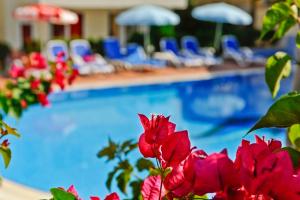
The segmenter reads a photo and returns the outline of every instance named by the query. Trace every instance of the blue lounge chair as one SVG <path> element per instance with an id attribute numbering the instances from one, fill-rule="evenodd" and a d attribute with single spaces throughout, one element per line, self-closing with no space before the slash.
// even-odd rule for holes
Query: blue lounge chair
<path id="1" fill-rule="evenodd" d="M 227 36 L 223 36 L 222 40 L 223 54 L 224 58 L 226 58 L 233 59 L 238 65 L 242 66 L 246 66 L 250 64 L 264 64 L 266 60 L 264 57 L 260 56 L 254 55 L 252 50 L 249 48 L 241 48 L 239 43 L 236 37 L 232 35 L 225 35 Z"/>
<path id="2" fill-rule="evenodd" d="M 171 62 L 175 64 L 176 66 L 178 65 L 189 66 L 187 67 L 201 66 L 205 65 L 203 57 L 199 56 L 191 55 L 187 55 L 181 52 L 178 46 L 177 42 L 175 38 L 162 38 L 160 41 L 160 47 L 161 51 L 166 53 L 171 54 L 167 57 L 172 57 L 172 58 Z"/>
<path id="3" fill-rule="evenodd" d="M 114 38 L 108 38 L 104 40 L 103 45 L 105 54 L 107 58 L 113 61 L 117 61 L 125 63 L 126 68 L 134 68 L 146 66 L 153 67 L 162 67 L 166 66 L 166 62 L 164 61 L 159 60 L 150 58 L 148 58 L 144 51 L 144 50 L 141 46 L 134 43 L 128 44 L 126 48 L 126 52 L 124 54 L 121 50 L 120 44 L 118 39 Z"/>
<path id="4" fill-rule="evenodd" d="M 111 37 L 104 39 L 103 43 L 103 47 L 105 55 L 108 59 L 115 60 L 117 60 L 125 58 L 127 56 L 126 53 L 122 53 L 121 51 L 121 47 L 118 39 Z"/>
<path id="5" fill-rule="evenodd" d="M 89 68 L 90 72 L 95 73 L 110 73 L 114 72 L 114 67 L 106 62 L 106 60 L 99 54 L 94 54 L 91 49 L 91 47 L 88 41 L 87 40 L 79 39 L 75 39 L 77 40 L 72 40 L 70 43 L 71 54 L 74 65 L 76 65 L 78 69 L 83 68 Z"/>
<path id="6" fill-rule="evenodd" d="M 183 36 L 181 40 L 181 45 L 183 49 L 184 54 L 191 56 L 200 56 L 203 58 L 206 65 L 214 65 L 221 64 L 222 60 L 218 58 L 215 57 L 212 51 L 204 50 L 201 48 L 200 47 L 198 40 L 193 36 Z"/>

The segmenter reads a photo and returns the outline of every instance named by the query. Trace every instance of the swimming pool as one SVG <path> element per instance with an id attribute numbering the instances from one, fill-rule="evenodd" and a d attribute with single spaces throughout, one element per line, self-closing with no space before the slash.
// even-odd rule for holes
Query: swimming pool
<path id="1" fill-rule="evenodd" d="M 46 191 L 51 187 L 75 185 L 82 197 L 86 198 L 89 194 L 103 196 L 108 193 L 104 185 L 107 173 L 111 170 L 112 166 L 97 158 L 96 154 L 106 144 L 109 137 L 117 141 L 122 141 L 126 139 L 137 139 L 142 130 L 136 113 L 143 113 L 147 115 L 151 113 L 160 113 L 171 116 L 171 121 L 176 122 L 178 130 L 187 129 L 192 140 L 192 144 L 209 152 L 218 151 L 228 147 L 230 156 L 234 157 L 234 152 L 246 132 L 265 111 L 272 102 L 269 92 L 264 82 L 264 72 L 260 70 L 251 72 L 244 72 L 219 75 L 205 79 L 179 82 L 99 89 L 54 93 L 51 97 L 52 104 L 51 108 L 43 108 L 36 106 L 28 110 L 16 126 L 22 134 L 22 139 L 12 141 L 13 158 L 9 168 L 1 171 L 4 177 L 25 185 Z M 283 130 L 273 129 L 259 131 L 268 137 L 284 140 Z M 290 91 L 292 79 L 285 79 L 281 92 Z M 254 135 L 250 135 L 247 139 L 252 139 Z"/>

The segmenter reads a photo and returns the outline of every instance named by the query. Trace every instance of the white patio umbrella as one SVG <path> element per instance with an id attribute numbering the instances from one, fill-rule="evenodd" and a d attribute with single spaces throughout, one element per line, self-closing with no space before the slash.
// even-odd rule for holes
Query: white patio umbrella
<path id="1" fill-rule="evenodd" d="M 116 21 L 117 24 L 123 26 L 141 26 L 145 27 L 144 30 L 144 42 L 145 48 L 149 43 L 150 45 L 150 35 L 149 26 L 155 25 L 156 26 L 173 25 L 177 25 L 180 23 L 180 19 L 178 15 L 172 11 L 168 9 L 159 6 L 153 5 L 140 5 L 123 12 L 117 16 Z"/>
<path id="2" fill-rule="evenodd" d="M 215 48 L 217 48 L 218 47 L 220 38 L 222 34 L 222 29 L 223 23 L 226 23 L 236 25 L 250 25 L 253 21 L 251 16 L 248 13 L 241 9 L 232 5 L 225 3 L 211 3 L 213 4 L 208 4 L 194 8 L 192 11 L 192 15 L 195 19 L 217 23 L 217 24 L 214 43 Z"/>
<path id="3" fill-rule="evenodd" d="M 56 6 L 45 4 L 39 3 L 35 3 L 37 4 L 32 4 L 19 7 L 16 8 L 13 13 L 14 18 L 21 21 L 27 21 L 38 22 L 40 28 L 40 24 L 43 22 L 55 24 L 66 25 L 75 24 L 79 21 L 78 16 L 76 13 Z M 41 37 L 41 48 L 43 42 Z"/>

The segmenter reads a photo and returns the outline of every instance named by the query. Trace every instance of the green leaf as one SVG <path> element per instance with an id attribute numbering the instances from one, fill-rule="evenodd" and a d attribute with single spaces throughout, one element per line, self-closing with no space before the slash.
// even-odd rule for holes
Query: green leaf
<path id="1" fill-rule="evenodd" d="M 249 130 L 247 134 L 255 130 L 262 128 L 268 128 L 272 127 L 285 128 L 289 127 L 295 124 L 300 124 L 300 93 L 294 92 L 295 93 L 290 93 L 281 97 L 272 105 L 264 116 Z"/>
<path id="2" fill-rule="evenodd" d="M 297 48 L 300 48 L 300 32 L 298 32 L 296 36 L 296 44 Z"/>
<path id="3" fill-rule="evenodd" d="M 9 165 L 11 158 L 11 150 L 8 148 L 4 147 L 0 147 L 0 152 L 2 156 L 5 166 L 6 169 Z"/>
<path id="4" fill-rule="evenodd" d="M 15 128 L 10 127 L 9 125 L 2 121 L 0 122 L 5 129 L 6 129 L 7 133 L 13 135 L 17 137 L 20 137 L 20 135 Z"/>
<path id="5" fill-rule="evenodd" d="M 263 25 L 261 34 L 260 38 L 264 38 L 265 35 L 271 31 L 275 29 L 276 25 L 280 23 L 284 20 L 290 15 L 291 11 L 290 5 L 287 3 L 283 2 L 279 2 L 272 5 L 272 6 L 266 13 L 266 14 L 263 19 Z"/>
<path id="6" fill-rule="evenodd" d="M 117 185 L 121 192 L 124 192 L 122 193 L 127 194 L 127 186 L 130 180 L 132 169 L 127 169 L 129 170 L 123 170 L 123 172 L 122 172 L 116 177 L 117 183 Z"/>
<path id="7" fill-rule="evenodd" d="M 138 200 L 142 200 L 141 190 L 142 180 L 138 180 L 136 181 L 132 181 L 130 184 L 130 188 L 131 186 L 133 196 L 132 199 Z"/>
<path id="8" fill-rule="evenodd" d="M 300 0 L 294 0 L 295 4 L 299 7 L 300 7 Z"/>
<path id="9" fill-rule="evenodd" d="M 293 165 L 296 169 L 297 168 L 299 167 L 300 157 L 300 152 L 290 147 L 286 147 L 282 148 L 282 149 L 287 151 L 289 154 L 293 163 Z"/>
<path id="10" fill-rule="evenodd" d="M 97 155 L 99 158 L 106 157 L 107 157 L 107 161 L 109 161 L 113 160 L 116 156 L 117 151 L 118 147 L 118 145 L 111 140 L 109 138 L 109 143 L 107 147 L 105 147 L 99 151 Z"/>
<path id="11" fill-rule="evenodd" d="M 288 16 L 287 18 L 280 23 L 278 27 L 274 36 L 274 38 L 279 39 L 281 39 L 286 33 L 291 28 L 296 24 L 296 21 L 294 17 L 292 16 Z"/>
<path id="12" fill-rule="evenodd" d="M 76 200 L 76 197 L 72 194 L 61 189 L 57 188 L 52 188 L 50 191 L 53 196 L 53 199 L 56 200 Z"/>
<path id="13" fill-rule="evenodd" d="M 120 167 L 116 166 L 118 167 L 116 167 L 110 172 L 109 173 L 107 177 L 106 183 L 105 183 L 107 188 L 110 192 L 111 188 L 111 186 L 113 179 L 115 175 L 120 169 Z"/>
<path id="14" fill-rule="evenodd" d="M 267 59 L 265 78 L 268 86 L 273 98 L 276 97 L 277 94 L 280 88 L 280 81 L 284 78 L 288 77 L 290 75 L 291 71 L 291 59 L 286 53 L 282 52 L 277 52 L 276 54 Z"/>
<path id="15" fill-rule="evenodd" d="M 137 143 L 133 142 L 133 140 L 128 140 L 126 141 L 122 144 L 121 145 L 120 151 L 123 152 L 124 152 L 125 156 L 126 155 L 132 151 L 137 148 Z"/>
<path id="16" fill-rule="evenodd" d="M 288 135 L 290 142 L 298 149 L 300 149 L 300 124 L 297 124 L 293 125 L 289 128 Z"/>
<path id="17" fill-rule="evenodd" d="M 144 170 L 150 170 L 150 169 L 155 167 L 153 163 L 151 163 L 153 162 L 149 160 L 144 158 L 139 158 L 141 159 L 138 159 L 136 163 L 136 168 L 137 166 L 138 171 L 140 171 L 140 172 Z"/>
<path id="18" fill-rule="evenodd" d="M 162 175 L 161 174 L 161 173 L 160 169 L 156 168 L 151 168 L 149 171 L 149 175 L 152 176 Z"/>

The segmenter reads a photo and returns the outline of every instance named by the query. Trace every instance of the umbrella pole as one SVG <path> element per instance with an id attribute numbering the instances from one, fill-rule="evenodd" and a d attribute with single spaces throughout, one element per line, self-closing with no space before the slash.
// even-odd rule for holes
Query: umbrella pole
<path id="1" fill-rule="evenodd" d="M 150 36 L 150 27 L 145 26 L 144 29 L 145 29 L 144 32 L 144 47 L 146 51 L 147 55 L 149 55 L 149 46 L 151 41 Z"/>
<path id="2" fill-rule="evenodd" d="M 38 23 L 39 30 L 38 33 L 39 35 L 38 36 L 40 40 L 40 53 L 43 53 L 43 38 L 42 34 L 43 36 L 42 31 L 42 23 L 40 20 Z"/>
<path id="3" fill-rule="evenodd" d="M 219 50 L 220 46 L 220 41 L 222 34 L 223 24 L 221 23 L 217 23 L 215 34 L 214 43 L 214 47 L 216 50 L 217 51 Z"/>

